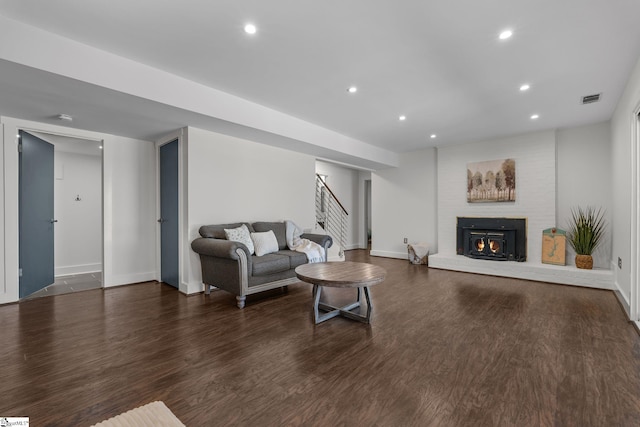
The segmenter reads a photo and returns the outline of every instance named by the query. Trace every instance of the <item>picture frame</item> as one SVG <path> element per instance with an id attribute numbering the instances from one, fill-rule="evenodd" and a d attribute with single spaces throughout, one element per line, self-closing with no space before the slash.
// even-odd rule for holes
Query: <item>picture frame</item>
<path id="1" fill-rule="evenodd" d="M 514 159 L 508 158 L 496 160 L 467 163 L 467 203 L 504 202 L 515 202 L 516 198 L 516 163 Z"/>

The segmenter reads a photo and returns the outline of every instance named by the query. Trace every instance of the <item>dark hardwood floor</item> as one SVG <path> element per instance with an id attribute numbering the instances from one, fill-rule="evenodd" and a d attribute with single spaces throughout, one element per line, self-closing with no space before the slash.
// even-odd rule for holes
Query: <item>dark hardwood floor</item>
<path id="1" fill-rule="evenodd" d="M 423 426 L 640 426 L 640 338 L 631 324 L 627 322 L 613 292 L 437 270 L 399 260 L 368 257 L 365 251 L 350 251 L 347 260 L 367 261 L 388 269 L 387 281 L 371 288 L 374 307 L 371 326 L 339 317 L 315 326 L 312 320 L 311 285 L 300 283 L 265 295 L 249 297 L 245 310 L 236 309 L 234 297 L 222 291 L 187 297 L 165 284 L 149 283 L 40 298 L 0 307 L 0 355 L 0 416 L 28 416 L 33 426 L 87 426 L 154 400 L 162 400 L 187 426 L 279 426 L 284 425 Z M 328 298 L 335 304 L 356 290 L 328 289 Z"/>

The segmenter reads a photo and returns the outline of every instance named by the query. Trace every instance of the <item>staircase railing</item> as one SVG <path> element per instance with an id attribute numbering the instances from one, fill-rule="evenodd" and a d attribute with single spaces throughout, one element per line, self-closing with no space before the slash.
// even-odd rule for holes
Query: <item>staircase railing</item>
<path id="1" fill-rule="evenodd" d="M 339 256 L 342 257 L 346 246 L 346 238 L 348 227 L 348 214 L 346 210 L 330 188 L 327 185 L 319 174 L 316 174 L 316 195 L 315 199 L 316 211 L 316 221 L 327 233 L 332 236 L 333 240 L 339 244 L 340 249 Z"/>

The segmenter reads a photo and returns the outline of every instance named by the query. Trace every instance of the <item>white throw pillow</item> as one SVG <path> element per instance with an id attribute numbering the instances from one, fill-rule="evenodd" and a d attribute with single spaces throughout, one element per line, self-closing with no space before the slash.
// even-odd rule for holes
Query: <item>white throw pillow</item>
<path id="1" fill-rule="evenodd" d="M 244 244 L 248 249 L 251 256 L 254 252 L 254 246 L 248 229 L 245 224 L 244 224 L 239 227 L 234 229 L 224 229 L 227 240 L 239 242 Z"/>
<path id="2" fill-rule="evenodd" d="M 250 233 L 255 248 L 255 252 L 257 256 L 262 256 L 266 254 L 277 252 L 279 249 L 277 238 L 272 230 L 265 232 L 256 232 Z"/>

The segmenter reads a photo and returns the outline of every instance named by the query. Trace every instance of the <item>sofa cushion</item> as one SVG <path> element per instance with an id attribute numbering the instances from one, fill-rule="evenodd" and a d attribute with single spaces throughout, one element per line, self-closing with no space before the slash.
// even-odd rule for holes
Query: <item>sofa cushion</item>
<path id="1" fill-rule="evenodd" d="M 290 261 L 290 268 L 294 269 L 295 268 L 300 265 L 306 264 L 308 261 L 306 254 L 301 252 L 294 251 L 288 250 L 281 250 L 276 253 L 280 255 L 285 255 L 289 257 Z"/>
<path id="2" fill-rule="evenodd" d="M 257 257 L 259 256 L 252 256 L 252 276 L 261 276 L 285 271 L 290 269 L 290 264 L 289 257 L 285 255 L 280 255 L 275 253 Z"/>
<path id="3" fill-rule="evenodd" d="M 256 256 L 261 256 L 278 251 L 278 243 L 275 235 L 272 230 L 265 232 L 255 232 L 251 233 L 251 239 L 253 242 L 254 247 Z"/>
<path id="4" fill-rule="evenodd" d="M 276 237 L 278 242 L 278 246 L 280 250 L 284 249 L 288 249 L 286 239 L 286 230 L 284 222 L 256 222 L 252 224 L 252 225 L 255 232 L 265 232 L 271 230 L 273 231 Z"/>
<path id="5" fill-rule="evenodd" d="M 238 242 L 244 244 L 248 249 L 250 254 L 254 254 L 254 247 L 253 242 L 251 238 L 250 233 L 246 225 L 242 224 L 240 227 L 231 229 L 224 229 L 227 240 Z"/>
<path id="6" fill-rule="evenodd" d="M 251 225 L 252 224 L 239 222 L 239 223 L 220 224 L 214 225 L 204 225 L 199 228 L 199 233 L 202 237 L 207 238 L 211 238 L 226 239 L 224 229 L 230 229 L 237 228 L 244 224 L 248 229 L 250 233 L 254 231 Z"/>

